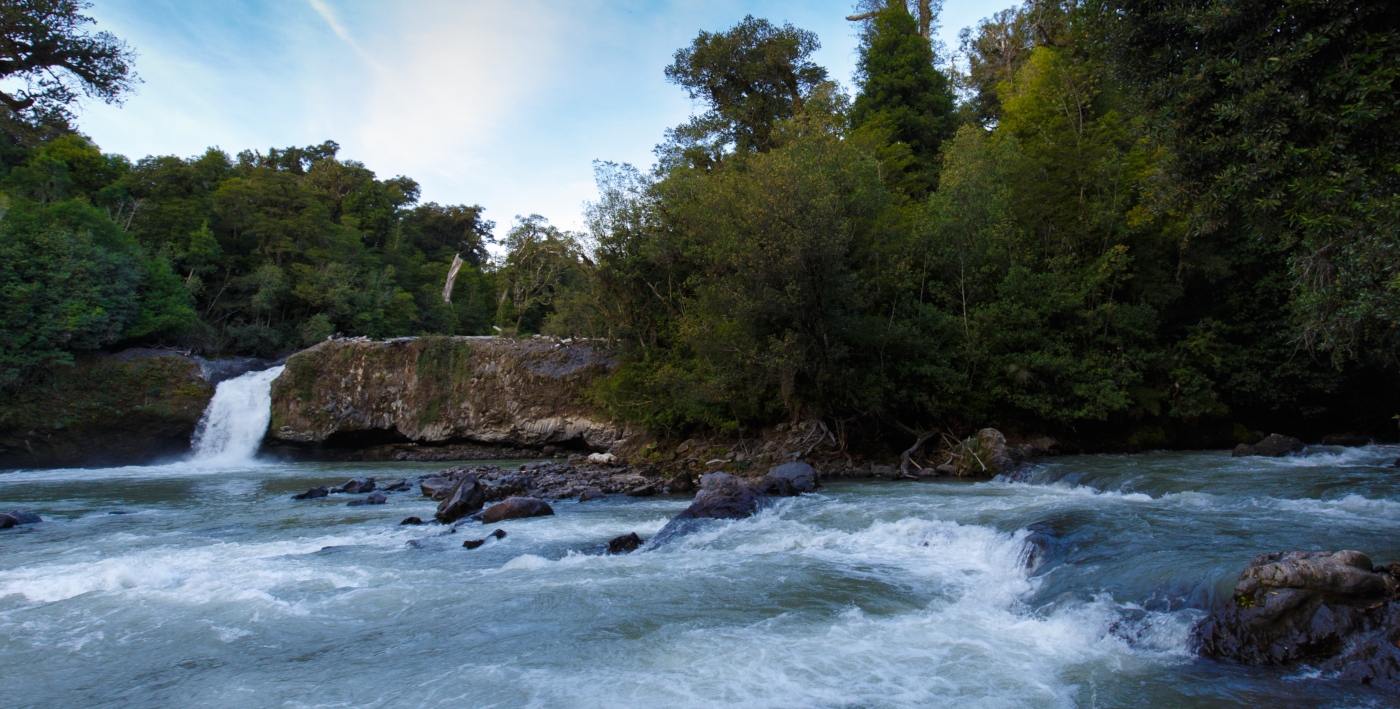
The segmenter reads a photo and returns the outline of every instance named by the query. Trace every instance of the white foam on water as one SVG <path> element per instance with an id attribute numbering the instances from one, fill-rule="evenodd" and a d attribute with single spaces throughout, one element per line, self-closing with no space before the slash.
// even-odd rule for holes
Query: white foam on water
<path id="1" fill-rule="evenodd" d="M 863 576 L 932 593 L 932 600 L 922 609 L 885 616 L 850 607 L 825 618 L 791 611 L 740 625 L 699 620 L 638 638 L 624 660 L 545 670 L 493 666 L 503 685 L 532 687 L 530 706 L 702 706 L 789 707 L 910 706 L 1062 707 L 1076 705 L 1081 691 L 1065 674 L 1089 663 L 1119 668 L 1135 664 L 1185 661 L 1191 614 L 1140 613 L 1137 621 L 1124 624 L 1125 607 L 1106 595 L 1040 615 L 1023 604 L 1039 584 L 1022 566 L 1024 532 L 1006 533 L 984 526 L 917 518 L 875 521 L 848 531 L 795 518 L 792 507 L 820 503 L 804 499 L 767 509 L 751 519 L 712 523 L 659 549 L 621 557 L 567 557 L 554 561 L 532 554 L 517 556 L 491 575 L 505 574 L 514 591 L 525 593 L 547 585 L 575 583 L 583 594 L 598 587 L 588 567 L 629 566 L 631 593 L 650 596 L 706 578 L 745 578 L 753 574 L 779 573 L 770 561 L 797 555 L 849 578 Z M 471 665 L 460 670 L 462 677 L 479 677 L 486 667 Z M 486 701 L 485 693 L 467 700 Z"/>
<path id="2" fill-rule="evenodd" d="M 282 365 L 267 370 L 252 372 L 220 383 L 197 428 L 193 443 L 192 464 L 207 467 L 211 466 L 246 465 L 254 461 L 270 421 L 271 396 L 270 391 L 272 383 L 284 369 Z"/>

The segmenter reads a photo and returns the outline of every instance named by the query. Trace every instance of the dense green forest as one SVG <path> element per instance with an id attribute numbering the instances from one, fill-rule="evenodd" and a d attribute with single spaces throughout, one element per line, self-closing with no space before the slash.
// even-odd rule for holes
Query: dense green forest
<path id="1" fill-rule="evenodd" d="M 1049 431 L 1092 445 L 1160 446 L 1217 443 L 1273 427 L 1303 434 L 1345 429 L 1392 436 L 1400 386 L 1400 120 L 1400 6 L 1381 0 L 1032 0 L 965 30 L 956 52 L 933 43 L 937 2 L 867 1 L 851 19 L 862 35 L 856 80 L 848 92 L 811 60 L 820 42 L 811 32 L 750 17 L 678 50 L 664 75 L 706 110 L 666 133 L 651 170 L 601 161 L 586 235 L 559 231 L 537 216 L 517 217 L 491 259 L 494 226 L 479 207 L 421 204 L 411 178 L 381 179 L 328 143 L 303 148 L 133 160 L 103 153 L 74 129 L 68 107 L 79 93 L 115 101 L 131 72 L 124 45 L 108 34 L 85 34 L 80 2 L 30 2 L 68 11 L 43 25 L 91 48 L 94 70 L 59 96 L 33 78 L 29 93 L 5 94 L 0 241 L 0 386 L 20 387 L 87 350 L 163 344 L 211 354 L 281 354 L 335 335 L 528 334 L 605 338 L 619 346 L 624 366 L 593 393 L 600 405 L 657 431 L 749 430 L 792 418 L 822 417 L 848 438 L 895 438 L 935 429 Z M 443 289 L 455 257 L 463 260 L 448 302 Z M 40 31 L 11 21 L 8 32 Z"/>

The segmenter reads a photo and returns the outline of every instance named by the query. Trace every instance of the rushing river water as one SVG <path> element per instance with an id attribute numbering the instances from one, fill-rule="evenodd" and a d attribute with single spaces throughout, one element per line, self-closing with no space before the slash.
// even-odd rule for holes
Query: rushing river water
<path id="1" fill-rule="evenodd" d="M 0 473 L 0 511 L 21 508 L 41 513 L 47 521 L 0 534 L 0 707 L 830 707 L 1400 707 L 1397 698 L 1300 669 L 1246 668 L 1202 660 L 1188 653 L 1189 628 L 1217 598 L 1227 597 L 1241 566 L 1260 551 L 1361 549 L 1380 562 L 1400 560 L 1400 472 L 1392 467 L 1400 448 L 1312 449 L 1301 457 L 1235 459 L 1222 452 L 1065 457 L 1031 468 L 1021 481 L 843 482 L 773 505 L 749 520 L 717 522 L 666 545 L 616 557 L 588 553 L 608 539 L 632 531 L 648 538 L 690 502 L 680 497 L 555 503 L 556 516 L 501 523 L 508 536 L 468 551 L 460 545 L 493 529 L 466 521 L 458 530 L 397 525 L 407 515 L 430 518 L 435 505 L 415 491 L 391 494 L 386 505 L 347 507 L 347 495 L 295 502 L 292 493 L 355 476 L 410 477 L 442 468 L 441 464 L 289 464 L 258 462 L 251 457 L 267 424 L 267 390 L 278 369 L 220 383 L 189 461 L 162 466 Z"/>
<path id="2" fill-rule="evenodd" d="M 1357 548 L 1384 562 L 1400 558 L 1400 473 L 1386 466 L 1400 450 L 1317 449 L 1303 458 L 1235 460 L 1220 452 L 1068 457 L 1035 468 L 1031 482 L 834 482 L 817 494 L 785 500 L 749 520 L 723 522 L 666 546 L 619 557 L 578 553 L 625 531 L 653 534 L 688 500 L 620 498 L 555 504 L 558 516 L 502 523 L 509 536 L 469 551 L 460 542 L 491 530 L 471 523 L 418 549 L 406 544 L 443 528 L 398 526 L 406 515 L 430 516 L 434 504 L 414 492 L 391 494 L 387 506 L 346 507 L 347 496 L 297 502 L 290 494 L 354 475 L 410 476 L 441 467 L 433 464 L 244 464 L 0 473 L 0 509 L 35 509 L 49 521 L 0 535 L 0 705 L 7 707 L 596 707 L 741 706 L 747 707 L 1396 706 L 1400 702 L 1365 687 L 1334 683 L 1302 671 L 1235 667 L 1195 658 L 1187 652 L 1188 628 L 1254 553 L 1268 550 Z M 1027 569 L 1027 537 L 1049 541 Z"/>

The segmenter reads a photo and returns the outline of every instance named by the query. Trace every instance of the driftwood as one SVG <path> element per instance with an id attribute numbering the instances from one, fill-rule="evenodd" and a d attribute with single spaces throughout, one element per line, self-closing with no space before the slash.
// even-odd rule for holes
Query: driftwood
<path id="1" fill-rule="evenodd" d="M 464 262 L 458 253 L 454 259 L 447 276 L 445 286 L 443 292 L 443 298 L 446 303 L 451 303 L 451 296 L 456 278 Z"/>

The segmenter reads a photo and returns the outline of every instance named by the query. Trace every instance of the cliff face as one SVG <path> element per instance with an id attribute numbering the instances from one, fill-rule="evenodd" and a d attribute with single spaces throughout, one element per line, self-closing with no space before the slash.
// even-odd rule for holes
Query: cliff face
<path id="1" fill-rule="evenodd" d="M 214 391 L 204 362 L 170 353 L 137 351 L 114 356 L 81 360 L 75 366 L 58 368 L 47 380 L 10 396 L 0 394 L 0 469 L 139 464 L 189 451 L 191 437 Z"/>
<path id="2" fill-rule="evenodd" d="M 267 440 L 274 446 L 333 449 L 358 448 L 393 442 L 432 444 L 468 442 L 535 448 L 563 444 L 603 451 L 627 437 L 626 428 L 607 419 L 583 401 L 586 387 L 615 367 L 610 354 L 585 344 L 566 344 L 544 339 L 528 340 L 457 337 L 428 337 L 385 341 L 338 340 L 325 342 L 292 356 L 272 389 L 272 420 Z"/>

